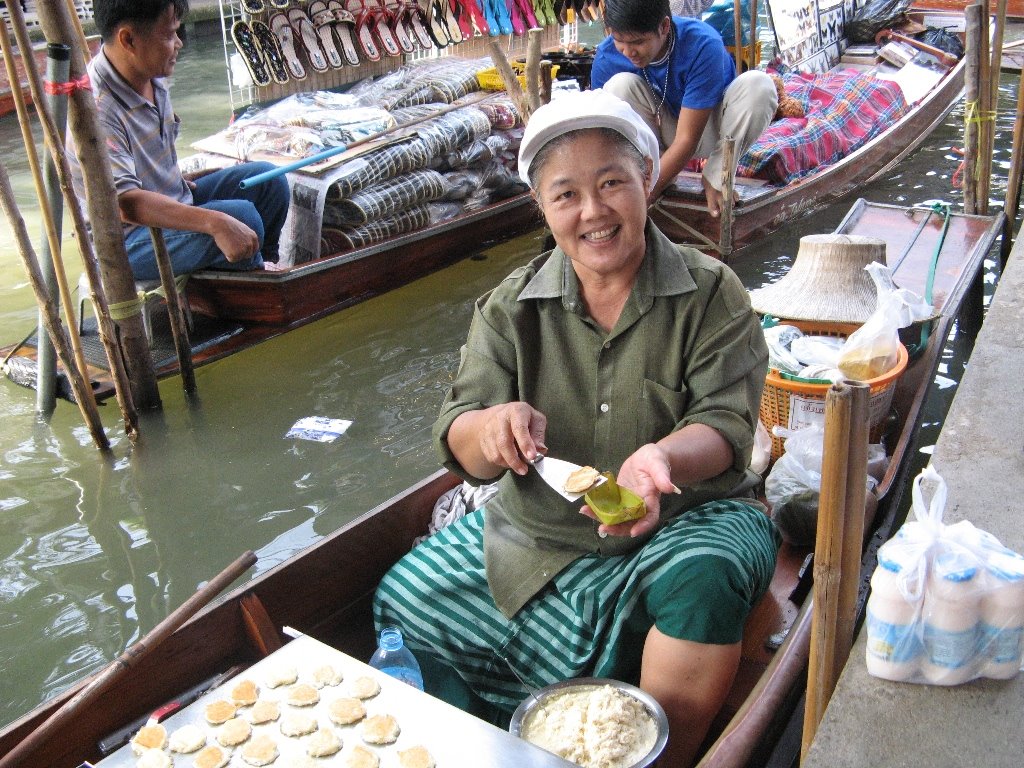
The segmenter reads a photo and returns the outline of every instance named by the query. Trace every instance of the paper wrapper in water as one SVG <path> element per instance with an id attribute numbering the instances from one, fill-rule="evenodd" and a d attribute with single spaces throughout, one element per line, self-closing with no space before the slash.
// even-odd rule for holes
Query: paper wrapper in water
<path id="1" fill-rule="evenodd" d="M 593 488 L 584 496 L 584 500 L 600 521 L 607 525 L 614 525 L 639 519 L 646 514 L 646 506 L 641 498 L 628 489 L 618 486 L 610 472 L 603 473 L 607 482 Z"/>

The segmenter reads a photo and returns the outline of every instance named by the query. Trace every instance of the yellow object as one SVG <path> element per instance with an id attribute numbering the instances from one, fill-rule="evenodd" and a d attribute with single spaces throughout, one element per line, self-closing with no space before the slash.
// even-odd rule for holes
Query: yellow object
<path id="1" fill-rule="evenodd" d="M 584 496 L 584 500 L 601 522 L 607 525 L 614 525 L 638 519 L 646 515 L 646 507 L 644 501 L 629 489 L 618 486 L 610 472 L 603 473 L 607 481 L 593 488 Z"/>
<path id="2" fill-rule="evenodd" d="M 741 47 L 741 61 L 745 64 L 743 72 L 749 67 L 751 48 L 748 44 Z M 753 49 L 754 57 L 754 65 L 755 67 L 761 62 L 762 49 L 762 45 L 760 41 L 756 41 Z M 735 60 L 735 46 L 725 46 L 731 57 Z"/>
<path id="3" fill-rule="evenodd" d="M 506 90 L 505 84 L 496 67 L 492 67 L 481 71 L 477 73 L 476 77 L 481 89 L 488 91 L 501 91 Z M 514 61 L 510 63 L 513 69 L 517 74 L 517 78 L 520 84 L 521 88 L 526 89 L 525 67 L 525 63 Z M 556 77 L 559 69 L 559 65 L 552 65 L 551 72 L 552 80 Z"/>

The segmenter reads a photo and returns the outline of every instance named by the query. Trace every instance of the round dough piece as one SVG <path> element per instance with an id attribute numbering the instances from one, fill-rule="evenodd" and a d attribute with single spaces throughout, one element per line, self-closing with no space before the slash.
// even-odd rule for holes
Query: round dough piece
<path id="1" fill-rule="evenodd" d="M 380 693 L 380 685 L 378 681 L 372 677 L 365 676 L 354 679 L 349 686 L 349 691 L 352 696 L 361 699 L 368 699 L 373 697 Z"/>
<path id="2" fill-rule="evenodd" d="M 187 724 L 175 730 L 169 737 L 169 747 L 170 751 L 178 753 L 187 754 L 195 752 L 205 746 L 207 739 L 206 730 L 194 724 Z"/>
<path id="3" fill-rule="evenodd" d="M 313 672 L 313 683 L 318 688 L 322 688 L 326 686 L 335 686 L 341 683 L 343 679 L 343 673 L 329 664 L 325 664 L 316 668 Z"/>
<path id="4" fill-rule="evenodd" d="M 276 701 L 265 699 L 257 699 L 249 713 L 250 722 L 255 725 L 276 721 L 280 715 L 280 704 Z"/>
<path id="5" fill-rule="evenodd" d="M 301 683 L 291 687 L 288 691 L 286 701 L 290 705 L 298 707 L 312 706 L 318 703 L 320 698 L 317 688 L 309 684 Z"/>
<path id="6" fill-rule="evenodd" d="M 590 489 L 601 475 L 594 467 L 588 466 L 583 466 L 569 474 L 564 483 L 563 488 L 566 493 L 584 493 Z"/>
<path id="7" fill-rule="evenodd" d="M 241 757 L 246 763 L 256 766 L 268 765 L 276 760 L 279 754 L 278 748 L 274 739 L 266 734 L 259 734 L 252 738 L 241 750 Z"/>
<path id="8" fill-rule="evenodd" d="M 162 749 L 150 748 L 142 751 L 136 764 L 137 768 L 170 768 L 173 764 L 172 760 Z"/>
<path id="9" fill-rule="evenodd" d="M 342 765 L 346 768 L 378 768 L 379 764 L 379 758 L 376 753 L 360 745 L 355 745 L 353 749 L 344 756 Z"/>
<path id="10" fill-rule="evenodd" d="M 271 670 L 265 680 L 266 685 L 271 688 L 275 688 L 284 685 L 290 685 L 296 682 L 298 678 L 297 668 L 293 667 L 280 667 Z"/>
<path id="11" fill-rule="evenodd" d="M 216 700 L 206 705 L 204 710 L 205 718 L 210 724 L 217 725 L 222 724 L 234 718 L 237 711 L 236 705 L 230 701 L 222 700 Z"/>
<path id="12" fill-rule="evenodd" d="M 252 730 L 250 723 L 246 720 L 239 717 L 228 720 L 218 731 L 216 736 L 217 742 L 223 746 L 230 747 L 235 746 L 244 742 L 250 737 Z"/>
<path id="13" fill-rule="evenodd" d="M 342 749 L 342 740 L 334 730 L 330 728 L 326 728 L 318 731 L 305 740 L 306 750 L 307 754 L 312 757 L 327 757 L 335 754 Z"/>
<path id="14" fill-rule="evenodd" d="M 131 747 L 134 754 L 140 756 L 150 749 L 162 750 L 166 744 L 167 740 L 167 732 L 165 726 L 158 724 L 151 725 L 147 724 L 140 728 L 131 741 Z"/>
<path id="15" fill-rule="evenodd" d="M 283 735 L 290 737 L 298 737 L 312 733 L 318 729 L 317 719 L 313 715 L 302 712 L 289 712 L 282 717 L 280 723 L 280 730 Z"/>
<path id="16" fill-rule="evenodd" d="M 366 716 L 366 712 L 365 707 L 360 699 L 356 698 L 347 697 L 334 700 L 329 703 L 327 711 L 329 719 L 334 723 L 338 725 L 349 725 L 357 722 Z"/>
<path id="17" fill-rule="evenodd" d="M 246 679 L 239 682 L 232 688 L 229 696 L 231 701 L 239 707 L 243 707 L 253 705 L 257 700 L 259 692 L 259 688 L 253 680 Z"/>
<path id="18" fill-rule="evenodd" d="M 398 722 L 393 716 L 386 714 L 378 714 L 366 718 L 361 725 L 361 735 L 363 740 L 370 744 L 383 745 L 390 744 L 397 740 L 400 733 L 400 728 Z"/>
<path id="19" fill-rule="evenodd" d="M 194 768 L 223 768 L 228 762 L 231 754 L 229 750 L 217 745 L 208 745 L 197 754 L 193 762 Z"/>
<path id="20" fill-rule="evenodd" d="M 398 752 L 399 763 L 402 768 L 435 768 L 435 762 L 433 757 L 425 747 L 418 745 Z"/>

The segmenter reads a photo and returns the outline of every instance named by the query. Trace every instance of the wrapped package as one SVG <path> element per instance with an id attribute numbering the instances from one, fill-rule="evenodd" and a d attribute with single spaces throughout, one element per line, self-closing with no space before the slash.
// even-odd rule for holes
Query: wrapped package
<path id="1" fill-rule="evenodd" d="M 941 523 L 948 490 L 941 476 L 929 466 L 913 482 L 913 520 L 908 521 L 878 552 L 878 564 L 871 580 L 871 593 L 867 606 L 867 637 L 866 660 L 868 673 L 883 679 L 935 685 L 957 685 L 979 677 L 1009 679 L 1020 670 L 1024 624 L 1024 557 L 1001 544 L 997 538 L 965 521 L 948 526 Z M 933 488 L 930 500 L 926 504 L 923 486 L 926 482 Z"/>

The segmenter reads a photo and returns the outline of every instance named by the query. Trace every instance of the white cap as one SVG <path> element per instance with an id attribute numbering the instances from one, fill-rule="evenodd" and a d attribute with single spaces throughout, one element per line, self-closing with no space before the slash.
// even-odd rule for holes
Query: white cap
<path id="1" fill-rule="evenodd" d="M 592 128 L 610 128 L 621 134 L 635 146 L 643 156 L 653 160 L 652 179 L 657 180 L 660 170 L 660 153 L 658 141 L 651 129 L 627 102 L 610 93 L 598 89 L 565 93 L 537 109 L 530 118 L 520 145 L 518 166 L 520 176 L 528 185 L 530 165 L 543 146 L 553 139 L 568 132 Z"/>

